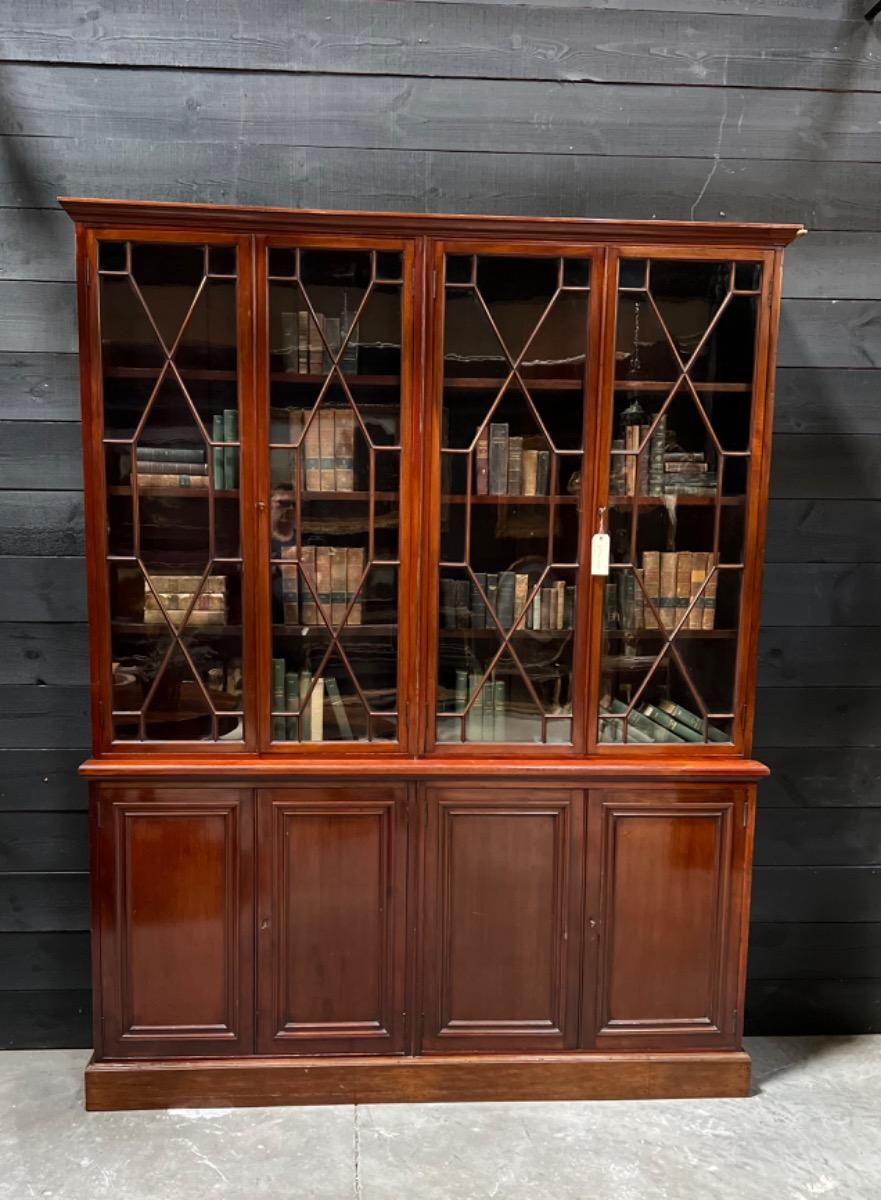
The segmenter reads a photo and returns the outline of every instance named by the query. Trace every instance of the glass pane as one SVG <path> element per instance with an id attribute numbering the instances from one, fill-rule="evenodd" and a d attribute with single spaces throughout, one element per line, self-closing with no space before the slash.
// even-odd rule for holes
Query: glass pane
<path id="1" fill-rule="evenodd" d="M 451 255 L 446 264 L 441 469 L 439 616 L 436 737 L 439 742 L 570 743 L 572 739 L 573 628 L 578 578 L 590 262 L 582 259 Z"/>
<path id="2" fill-rule="evenodd" d="M 387 252 L 323 250 L 290 247 L 269 249 L 269 401 L 271 500 L 272 692 L 272 741 L 281 743 L 397 740 L 397 659 L 401 441 L 401 254 Z"/>
<path id="3" fill-rule="evenodd" d="M 99 247 L 100 300 L 113 684 L 112 716 L 114 739 L 129 741 L 242 741 L 244 734 L 242 675 L 241 543 L 239 492 L 236 247 L 116 242 Z"/>
<path id="4" fill-rule="evenodd" d="M 620 264 L 614 407 L 608 499 L 612 566 L 605 593 L 599 733 L 600 742 L 725 743 L 732 738 L 746 495 L 749 478 L 752 399 L 758 296 L 761 279 L 761 265 L 754 263 L 625 260 Z"/>

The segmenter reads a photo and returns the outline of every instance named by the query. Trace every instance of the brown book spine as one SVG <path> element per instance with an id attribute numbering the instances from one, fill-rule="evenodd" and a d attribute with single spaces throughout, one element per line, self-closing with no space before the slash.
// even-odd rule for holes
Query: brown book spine
<path id="1" fill-rule="evenodd" d="M 556 581 L 553 586 L 553 629 L 560 630 L 564 628 L 565 590 L 565 581 Z"/>
<path id="2" fill-rule="evenodd" d="M 486 495 L 489 491 L 489 436 L 488 427 L 484 427 L 477 440 L 475 454 L 475 487 L 477 495 Z"/>
<path id="3" fill-rule="evenodd" d="M 703 593 L 704 604 L 702 610 L 702 630 L 712 630 L 715 625 L 715 614 L 718 578 L 718 571 L 714 570 L 715 560 L 711 552 L 707 554 L 707 572 L 709 578 Z"/>
<path id="4" fill-rule="evenodd" d="M 299 624 L 298 590 L 299 586 L 298 570 L 295 561 L 288 563 L 283 563 L 280 568 L 284 624 Z M 281 549 L 281 559 L 286 560 L 296 560 L 296 546 L 286 546 Z"/>
<path id="5" fill-rule="evenodd" d="M 522 483 L 523 495 L 534 496 L 536 492 L 537 471 L 538 459 L 538 451 L 533 449 L 525 449 L 523 453 Z"/>
<path id="6" fill-rule="evenodd" d="M 701 591 L 707 572 L 707 563 L 709 555 L 703 552 L 694 552 L 693 557 L 691 575 L 690 604 L 692 604 L 687 623 L 687 629 L 701 629 L 704 597 Z"/>
<path id="7" fill-rule="evenodd" d="M 335 490 L 339 492 L 350 492 L 354 490 L 354 455 L 355 419 L 353 411 L 349 407 L 335 411 L 334 417 L 334 443 L 335 447 L 334 460 Z"/>
<path id="8" fill-rule="evenodd" d="M 506 491 L 508 496 L 517 496 L 522 494 L 522 471 L 523 437 L 509 437 L 508 448 L 507 482 Z"/>
<path id="9" fill-rule="evenodd" d="M 302 546 L 300 554 L 301 571 L 304 577 L 301 595 L 301 620 L 304 625 L 314 625 L 318 623 L 318 612 L 314 597 L 314 593 L 317 587 L 316 574 L 316 546 Z"/>
<path id="10" fill-rule="evenodd" d="M 319 422 L 322 414 L 320 409 L 317 413 L 313 413 L 304 438 L 304 462 L 305 484 L 307 493 L 321 491 L 320 455 L 320 443 Z"/>
<path id="11" fill-rule="evenodd" d="M 660 557 L 660 573 L 659 608 L 662 627 L 667 628 L 674 628 L 676 615 L 676 598 L 677 556 L 676 552 L 661 552 Z"/>
<path id="12" fill-rule="evenodd" d="M 678 552 L 676 570 L 676 602 L 674 624 L 678 624 L 687 611 L 691 593 L 691 577 L 693 561 L 693 553 L 688 551 Z"/>
<path id="13" fill-rule="evenodd" d="M 335 488 L 335 462 L 334 458 L 335 442 L 334 420 L 335 416 L 334 410 L 322 407 L 319 411 L 319 435 L 320 477 L 319 490 L 323 492 L 333 492 Z"/>
<path id="14" fill-rule="evenodd" d="M 331 620 L 331 546 L 317 546 L 315 554 L 316 586 L 319 601 L 325 617 Z M 319 621 L 321 616 L 319 611 Z"/>
<path id="15" fill-rule="evenodd" d="M 304 409 L 289 409 L 288 414 L 288 440 L 294 446 L 298 446 L 302 438 L 305 415 Z M 295 493 L 298 489 L 302 450 L 293 449 L 291 453 L 292 485 Z"/>
<path id="16" fill-rule="evenodd" d="M 321 374 L 323 368 L 324 346 L 319 328 L 323 328 L 324 316 L 320 313 L 316 313 L 317 320 L 311 319 L 309 325 L 308 360 L 310 374 Z"/>
<path id="17" fill-rule="evenodd" d="M 540 628 L 543 630 L 549 630 L 553 628 L 553 587 L 541 587 L 540 621 Z"/>
<path id="18" fill-rule="evenodd" d="M 528 575 L 519 573 L 515 575 L 514 598 L 514 622 L 522 628 L 525 627 L 525 611 L 529 589 L 529 582 Z"/>
<path id="19" fill-rule="evenodd" d="M 347 549 L 346 603 L 348 604 L 358 589 L 364 569 L 364 549 L 351 547 Z M 351 625 L 362 625 L 362 594 L 352 605 L 351 612 L 347 623 Z"/>
<path id="20" fill-rule="evenodd" d="M 655 608 L 658 609 L 660 604 L 660 553 L 656 551 L 646 551 L 643 555 L 643 578 L 647 594 Z M 647 603 L 645 607 L 644 624 L 645 629 L 658 629 L 658 622 Z"/>
<path id="21" fill-rule="evenodd" d="M 330 547 L 331 610 L 331 619 L 334 627 L 338 627 L 343 621 L 347 605 L 347 547 Z"/>

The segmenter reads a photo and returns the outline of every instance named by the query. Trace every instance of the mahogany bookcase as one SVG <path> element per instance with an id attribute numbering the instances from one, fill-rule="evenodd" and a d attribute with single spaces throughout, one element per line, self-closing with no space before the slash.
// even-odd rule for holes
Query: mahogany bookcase
<path id="1" fill-rule="evenodd" d="M 76 226 L 94 750 L 82 769 L 91 786 L 95 1053 L 86 1073 L 86 1106 L 95 1109 L 182 1105 L 745 1095 L 750 1081 L 741 1039 L 755 789 L 766 768 L 750 757 L 782 251 L 799 227 L 304 211 L 64 198 Z"/>

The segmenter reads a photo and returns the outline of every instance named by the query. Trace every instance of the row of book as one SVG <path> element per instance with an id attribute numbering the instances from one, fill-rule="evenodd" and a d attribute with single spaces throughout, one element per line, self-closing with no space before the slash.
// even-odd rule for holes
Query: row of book
<path id="1" fill-rule="evenodd" d="M 319 742 L 325 740 L 325 705 L 329 707 L 342 740 L 354 740 L 351 726 L 340 691 L 337 679 L 332 675 L 326 674 L 313 681 L 313 673 L 310 669 L 288 670 L 285 658 L 272 658 L 272 736 L 274 741 Z"/>
<path id="2" fill-rule="evenodd" d="M 498 574 L 474 572 L 476 581 L 442 579 L 440 587 L 440 626 L 445 629 L 476 629 L 495 628 L 479 589 L 483 591 L 501 626 L 508 631 L 518 619 L 520 628 L 538 631 L 567 630 L 573 627 L 575 587 L 558 580 L 538 589 L 530 602 L 530 582 L 528 574 L 506 571 Z"/>
<path id="3" fill-rule="evenodd" d="M 364 570 L 365 548 L 322 545 L 305 545 L 300 548 L 298 569 L 296 546 L 282 547 L 280 558 L 290 561 L 280 566 L 284 624 L 306 626 L 324 624 L 320 615 L 315 594 L 335 627 L 342 623 L 351 602 L 360 587 Z M 352 603 L 347 625 L 360 625 L 362 621 L 362 600 L 358 599 Z M 307 582 L 300 581 L 299 570 L 304 572 Z"/>
<path id="4" fill-rule="evenodd" d="M 714 559 L 712 552 L 667 552 L 647 551 L 642 554 L 642 567 L 634 570 L 613 571 L 606 584 L 605 595 L 605 628 L 633 632 L 658 628 L 658 621 L 645 599 L 647 593 L 659 614 L 661 628 L 674 629 L 689 608 L 688 616 L 683 628 L 697 630 L 710 630 L 714 629 L 718 581 L 718 572 L 713 571 Z"/>
<path id="5" fill-rule="evenodd" d="M 658 420 L 648 442 L 648 448 L 641 454 L 637 453 L 651 428 L 650 424 L 626 424 L 623 431 L 624 437 L 612 440 L 613 453 L 610 480 L 610 495 L 714 495 L 717 488 L 717 474 L 710 471 L 705 451 L 686 451 L 679 448 L 674 432 L 668 430 L 666 416 L 662 415 Z"/>
<path id="6" fill-rule="evenodd" d="M 492 423 L 478 435 L 475 456 L 475 487 L 477 495 L 542 496 L 549 494 L 550 476 L 550 450 L 538 448 L 546 444 L 539 436 L 523 437 L 510 435 L 508 423 Z"/>
<path id="7" fill-rule="evenodd" d="M 351 407 L 331 408 L 322 405 L 302 434 L 311 409 L 289 409 L 289 441 L 297 445 L 303 438 L 303 466 L 306 492 L 352 492 L 354 488 L 355 415 Z"/>
<path id="8" fill-rule="evenodd" d="M 668 700 L 662 700 L 656 705 L 646 702 L 630 711 L 627 720 L 627 741 L 638 743 L 701 743 L 705 741 L 703 719 L 686 708 Z M 629 707 L 621 701 L 606 696 L 600 703 L 600 710 L 606 717 L 601 716 L 599 725 L 600 741 L 605 742 L 624 742 L 624 720 L 607 719 L 610 714 L 624 715 Z M 728 734 L 708 723 L 706 741 L 719 743 L 732 741 Z"/>
<path id="9" fill-rule="evenodd" d="M 204 448 L 194 447 L 153 447 L 136 446 L 135 459 L 138 492 L 170 488 L 207 488 L 208 482 L 206 454 Z M 124 478 L 130 470 L 130 461 L 125 456 L 120 464 Z"/>
<path id="10" fill-rule="evenodd" d="M 181 626 L 195 594 L 198 592 L 192 611 L 187 619 L 187 626 L 225 625 L 227 621 L 227 606 L 226 577 L 222 575 L 208 575 L 203 585 L 201 575 L 173 575 L 157 574 L 151 576 L 152 587 L 144 580 L 144 624 L 149 625 L 166 625 L 166 619 L 163 609 L 177 629 Z"/>
<path id="11" fill-rule="evenodd" d="M 471 697 L 476 697 L 465 719 L 465 736 L 468 741 L 493 741 L 502 742 L 506 740 L 507 688 L 505 681 L 491 678 L 480 688 L 483 672 L 471 672 L 461 669 L 456 671 L 454 707 L 451 711 L 463 713 Z"/>
<path id="12" fill-rule="evenodd" d="M 316 313 L 317 323 L 307 310 L 281 312 L 283 345 L 281 351 L 285 371 L 302 374 L 325 374 L 331 370 L 332 358 L 336 358 L 350 327 L 351 317 L 345 314 L 341 317 L 329 317 L 322 313 Z M 358 365 L 358 349 L 355 334 L 347 342 L 340 361 L 341 369 L 346 373 L 356 373 Z"/>

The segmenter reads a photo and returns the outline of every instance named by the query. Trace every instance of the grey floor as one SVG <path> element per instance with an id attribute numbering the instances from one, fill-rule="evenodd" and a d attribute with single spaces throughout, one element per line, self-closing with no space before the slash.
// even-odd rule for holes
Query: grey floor
<path id="1" fill-rule="evenodd" d="M 514 1200 L 817 1200 L 878 1200 L 881 1195 L 881 1036 L 826 1039 L 752 1039 L 755 1094 L 747 1100 L 330 1107 L 85 1114 L 81 1105 L 81 1074 L 88 1054 L 78 1051 L 9 1052 L 0 1055 L 0 1197 L 4 1200 L 203 1200 Z"/>

